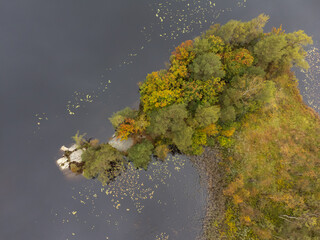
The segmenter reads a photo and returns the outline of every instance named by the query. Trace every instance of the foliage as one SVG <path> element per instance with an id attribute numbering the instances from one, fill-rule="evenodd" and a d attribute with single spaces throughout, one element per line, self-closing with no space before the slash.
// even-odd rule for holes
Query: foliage
<path id="1" fill-rule="evenodd" d="M 286 38 L 285 35 L 271 35 L 265 37 L 254 46 L 254 53 L 258 59 L 259 63 L 263 68 L 267 67 L 269 63 L 273 62 L 280 61 L 282 56 L 286 53 L 285 48 L 287 44 Z"/>
<path id="2" fill-rule="evenodd" d="M 225 45 L 225 44 L 221 38 L 217 36 L 213 35 L 210 35 L 205 38 L 201 38 L 199 37 L 194 39 L 194 47 L 193 51 L 195 54 L 195 56 L 200 55 L 205 53 L 209 53 L 209 52 L 217 54 L 218 53 L 222 53 L 224 49 Z"/>
<path id="3" fill-rule="evenodd" d="M 204 53 L 196 56 L 196 57 L 193 62 L 190 66 L 190 70 L 192 73 L 192 77 L 197 80 L 207 81 L 208 80 L 215 78 L 222 78 L 225 76 L 225 72 L 222 65 L 220 56 L 214 53 L 210 52 L 206 53 Z"/>
<path id="4" fill-rule="evenodd" d="M 217 122 L 220 116 L 220 107 L 216 105 L 213 106 L 201 105 L 197 108 L 194 119 L 197 124 L 196 126 L 201 128 L 202 127 L 206 127 Z"/>
<path id="5" fill-rule="evenodd" d="M 181 95 L 182 90 L 179 88 L 180 82 L 176 80 L 175 75 L 165 70 L 163 71 L 155 72 L 148 74 L 146 79 L 144 83 L 140 84 L 140 88 L 141 100 L 143 107 L 144 112 L 147 112 L 157 108 L 164 107 L 174 103 L 182 102 Z"/>
<path id="6" fill-rule="evenodd" d="M 245 75 L 241 77 L 237 76 L 234 77 L 227 88 L 226 87 L 221 97 L 221 103 L 222 107 L 221 114 L 221 122 L 225 123 L 229 123 L 235 121 L 237 117 L 243 117 L 247 112 L 257 110 L 261 106 L 269 102 L 273 99 L 274 95 L 275 87 L 274 83 L 270 81 L 266 81 L 260 76 Z"/>
<path id="7" fill-rule="evenodd" d="M 243 120 L 241 130 L 236 137 L 242 141 L 235 141 L 229 152 L 233 160 L 229 162 L 227 169 L 231 180 L 224 192 L 228 199 L 229 207 L 233 212 L 232 222 L 226 213 L 226 224 L 233 224 L 234 228 L 226 229 L 228 237 L 238 239 L 249 227 L 250 233 L 256 239 L 274 239 L 274 235 L 281 239 L 320 239 L 320 231 L 319 217 L 320 211 L 319 204 L 320 198 L 319 177 L 316 173 L 320 171 L 319 161 L 320 153 L 320 119 L 302 103 L 296 86 L 289 85 L 291 78 L 284 74 L 273 80 L 281 85 L 271 91 L 276 91 L 278 98 L 273 99 L 278 107 L 271 112 L 267 106 L 255 113 L 251 113 Z"/>
<path id="8" fill-rule="evenodd" d="M 261 34 L 263 34 L 263 28 L 269 19 L 269 16 L 268 16 L 264 14 L 260 14 L 257 18 L 255 18 L 248 22 L 244 22 L 233 20 L 230 21 L 223 26 L 218 30 L 216 31 L 215 35 L 219 36 L 227 43 L 238 45 L 243 45 L 248 44 L 254 40 L 260 37 Z"/>
<path id="9" fill-rule="evenodd" d="M 214 124 L 211 124 L 200 130 L 202 131 L 208 136 L 214 136 L 218 134 L 219 132 L 219 126 L 217 126 L 217 125 L 213 123 Z"/>
<path id="10" fill-rule="evenodd" d="M 165 136 L 169 134 L 169 132 L 179 131 L 185 124 L 185 120 L 188 116 L 188 113 L 185 105 L 183 104 L 174 104 L 174 105 L 154 111 L 150 114 L 150 125 L 147 129 L 147 133 L 154 137 L 158 136 L 163 135 Z"/>
<path id="11" fill-rule="evenodd" d="M 154 153 L 159 159 L 164 160 L 166 159 L 169 152 L 169 149 L 167 145 L 163 144 L 156 146 L 154 150 Z"/>
<path id="12" fill-rule="evenodd" d="M 266 67 L 271 63 L 286 65 L 291 64 L 295 64 L 299 67 L 307 69 L 309 66 L 305 60 L 306 52 L 302 47 L 312 43 L 312 39 L 308 36 L 301 30 L 293 33 L 281 34 L 275 33 L 267 35 L 260 41 L 254 46 L 254 52 L 257 57 L 261 66 Z"/>
<path id="13" fill-rule="evenodd" d="M 124 122 L 125 119 L 130 118 L 135 118 L 137 115 L 137 111 L 134 110 L 128 107 L 125 108 L 115 113 L 113 113 L 112 117 L 109 118 L 109 120 L 114 128 L 117 128 L 120 124 Z"/>
<path id="14" fill-rule="evenodd" d="M 305 58 L 306 53 L 303 47 L 312 43 L 312 39 L 302 31 L 287 33 L 281 28 L 273 28 L 270 33 L 264 33 L 263 28 L 270 17 L 262 14 L 256 18 L 246 22 L 232 20 L 223 26 L 216 24 L 201 36 L 177 46 L 171 56 L 167 69 L 148 74 L 144 82 L 139 84 L 141 105 L 138 111 L 127 108 L 116 113 L 109 119 L 116 130 L 116 134 L 121 140 L 133 136 L 136 144 L 128 150 L 128 157 L 137 168 L 147 168 L 153 154 L 164 161 L 170 149 L 176 149 L 184 154 L 201 155 L 205 146 L 217 147 L 224 153 L 224 159 L 219 163 L 226 173 L 223 177 L 226 186 L 223 192 L 226 197 L 226 205 L 224 219 L 218 223 L 222 239 L 320 239 L 320 188 L 319 180 L 320 164 L 320 119 L 302 103 L 294 76 L 289 70 L 293 66 L 308 68 Z M 104 182 L 108 182 L 122 171 L 122 155 L 109 145 L 89 145 L 83 156 L 84 161 L 83 174 L 88 177 L 97 177 Z M 77 132 L 76 139 L 81 143 L 81 137 Z M 80 171 L 76 166 L 72 166 L 74 171 Z"/>
<path id="15" fill-rule="evenodd" d="M 192 144 L 192 138 L 194 131 L 192 127 L 185 125 L 187 124 L 183 124 L 180 126 L 178 126 L 176 130 L 172 132 L 169 136 L 172 138 L 172 142 L 176 145 L 181 152 L 188 153 L 189 151 L 189 149 Z"/>
<path id="16" fill-rule="evenodd" d="M 196 130 L 198 131 L 195 131 L 192 137 L 192 154 L 195 155 L 201 155 L 203 152 L 203 146 L 207 144 L 207 137 L 206 133 L 200 130 Z"/>
<path id="17" fill-rule="evenodd" d="M 228 76 L 239 75 L 243 74 L 246 70 L 246 69 L 252 65 L 254 59 L 253 57 L 248 50 L 244 48 L 241 48 L 234 51 L 229 51 L 224 54 L 224 57 L 225 69 L 228 74 Z"/>
<path id="18" fill-rule="evenodd" d="M 99 181 L 101 181 L 103 185 L 108 183 L 121 173 L 124 169 L 123 156 L 119 151 L 112 147 L 108 144 L 101 144 L 98 148 L 94 147 L 89 147 L 81 156 L 84 163 L 83 174 L 86 178 L 95 178 L 97 177 Z"/>
<path id="19" fill-rule="evenodd" d="M 220 93 L 223 89 L 225 83 L 223 80 L 222 82 L 220 78 L 215 78 L 210 80 L 204 81 L 200 80 L 188 81 L 183 82 L 182 85 L 183 93 L 182 91 L 183 102 L 188 103 L 193 101 L 199 103 L 206 103 L 213 104 L 217 102 L 218 100 L 218 93 Z"/>
<path id="20" fill-rule="evenodd" d="M 177 47 L 176 47 L 174 52 L 172 52 L 172 56 L 170 58 L 172 64 L 174 60 L 175 61 L 179 61 L 181 66 L 183 62 L 185 66 L 186 65 L 189 64 L 194 58 L 195 57 L 195 53 L 193 50 L 193 41 L 191 40 L 187 40 Z M 173 63 L 172 65 L 174 65 Z M 173 70 L 172 72 L 174 72 Z"/>
<path id="21" fill-rule="evenodd" d="M 71 164 L 70 162 L 70 170 L 74 173 L 81 173 L 82 171 L 82 166 L 76 162 L 72 162 Z"/>
<path id="22" fill-rule="evenodd" d="M 150 161 L 151 161 L 151 157 L 153 148 L 154 148 L 152 143 L 149 141 L 145 139 L 140 143 L 138 143 L 132 147 L 128 150 L 128 156 L 129 160 L 133 162 L 134 166 L 137 168 L 143 168 L 146 170 Z"/>
<path id="23" fill-rule="evenodd" d="M 81 147 L 81 144 L 82 146 L 84 142 L 86 142 L 84 138 L 84 136 L 87 134 L 85 133 L 81 135 L 79 135 L 79 131 L 77 131 L 77 133 L 71 138 L 74 140 L 77 147 Z"/>

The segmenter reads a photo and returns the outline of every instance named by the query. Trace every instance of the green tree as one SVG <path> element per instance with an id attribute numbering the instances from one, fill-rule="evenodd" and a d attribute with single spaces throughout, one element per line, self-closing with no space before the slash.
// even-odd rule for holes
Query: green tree
<path id="1" fill-rule="evenodd" d="M 188 126 L 184 123 L 177 127 L 169 136 L 171 137 L 172 141 L 178 148 L 181 152 L 186 153 L 188 152 L 190 147 L 192 144 L 192 138 L 194 131 L 192 127 Z"/>
<path id="2" fill-rule="evenodd" d="M 123 123 L 126 118 L 135 118 L 138 114 L 138 112 L 128 107 L 125 108 L 113 114 L 109 119 L 109 120 L 114 128 L 116 128 L 122 123 Z"/>
<path id="3" fill-rule="evenodd" d="M 287 46 L 285 50 L 285 54 L 284 56 L 286 61 L 292 61 L 292 63 L 301 68 L 307 69 L 310 67 L 305 59 L 306 55 L 306 52 L 303 47 L 310 44 L 313 44 L 313 41 L 311 37 L 306 34 L 305 34 L 303 30 L 299 30 L 299 31 L 291 33 L 286 34 L 285 37 L 288 45 Z"/>
<path id="4" fill-rule="evenodd" d="M 84 163 L 83 175 L 87 178 L 95 178 L 97 177 L 100 182 L 104 185 L 108 183 L 120 174 L 124 169 L 123 155 L 116 149 L 112 147 L 108 144 L 102 144 L 98 147 L 89 147 L 81 156 Z"/>
<path id="5" fill-rule="evenodd" d="M 227 43 L 238 45 L 243 45 L 248 44 L 254 40 L 259 38 L 263 33 L 263 28 L 269 19 L 269 16 L 268 16 L 264 14 L 260 14 L 257 18 L 252 19 L 251 21 L 245 22 L 244 22 L 233 20 L 230 21 L 224 25 L 218 30 L 217 29 L 216 35 L 219 36 Z"/>
<path id="6" fill-rule="evenodd" d="M 158 145 L 154 150 L 154 153 L 159 159 L 164 160 L 165 160 L 169 152 L 169 149 L 167 145 L 163 144 L 160 144 L 162 145 Z"/>
<path id="7" fill-rule="evenodd" d="M 257 101 L 258 101 L 262 104 L 269 103 L 273 101 L 275 97 L 276 88 L 275 83 L 276 82 L 270 81 L 266 81 L 264 85 L 264 87 L 258 95 L 257 97 Z"/>
<path id="8" fill-rule="evenodd" d="M 143 168 L 146 170 L 151 159 L 152 151 L 154 147 L 152 143 L 148 140 L 144 139 L 141 143 L 138 143 L 136 144 L 128 150 L 128 156 L 129 160 L 131 160 L 136 168 Z"/>
<path id="9" fill-rule="evenodd" d="M 220 107 L 218 106 L 211 106 L 205 105 L 201 105 L 197 108 L 194 118 L 195 122 L 196 120 L 197 126 L 195 127 L 200 128 L 205 127 L 214 123 L 217 122 L 220 116 Z"/>
<path id="10" fill-rule="evenodd" d="M 226 123 L 235 121 L 236 117 L 236 115 L 235 108 L 233 106 L 229 105 L 230 106 L 225 106 L 227 107 L 222 108 L 221 113 L 221 121 L 224 123 Z"/>
<path id="11" fill-rule="evenodd" d="M 224 50 L 224 46 L 225 44 L 221 38 L 217 36 L 212 35 L 210 36 L 205 37 L 207 38 L 202 38 L 198 37 L 194 39 L 194 45 L 193 43 L 194 48 L 193 51 L 195 54 L 196 55 L 200 55 L 202 54 L 211 52 L 212 53 L 220 53 Z"/>
<path id="12" fill-rule="evenodd" d="M 192 154 L 195 155 L 201 155 L 203 152 L 204 151 L 203 146 L 207 144 L 207 137 L 206 133 L 200 130 L 196 130 L 198 131 L 195 131 L 192 137 Z"/>
<path id="13" fill-rule="evenodd" d="M 84 136 L 87 134 L 85 133 L 81 135 L 79 135 L 79 131 L 77 131 L 77 133 L 71 138 L 74 140 L 77 147 L 81 147 L 82 144 L 86 142 L 84 138 Z"/>
<path id="14" fill-rule="evenodd" d="M 190 66 L 190 70 L 193 78 L 196 80 L 201 80 L 206 81 L 216 77 L 222 78 L 226 75 L 223 69 L 220 56 L 217 55 L 211 52 L 207 53 L 201 54 L 197 56 L 196 57 L 193 62 Z"/>
<path id="15" fill-rule="evenodd" d="M 173 105 L 157 110 L 153 111 L 150 115 L 150 124 L 147 128 L 147 133 L 151 135 L 153 137 L 161 136 L 162 135 L 166 135 L 167 131 L 173 131 L 181 125 L 183 125 L 185 120 L 188 116 L 188 113 L 185 104 L 173 104 Z"/>
<path id="16" fill-rule="evenodd" d="M 284 35 L 271 35 L 266 37 L 257 43 L 254 47 L 254 53 L 258 60 L 260 66 L 261 65 L 264 69 L 265 68 L 269 65 L 268 64 L 275 61 L 279 61 L 286 51 L 285 50 L 286 45 L 287 47 L 287 42 Z"/>

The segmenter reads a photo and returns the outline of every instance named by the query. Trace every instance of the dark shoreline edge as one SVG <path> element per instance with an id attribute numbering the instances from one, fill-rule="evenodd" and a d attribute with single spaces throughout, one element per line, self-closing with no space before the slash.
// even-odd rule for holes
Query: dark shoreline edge
<path id="1" fill-rule="evenodd" d="M 225 206 L 225 198 L 223 194 L 223 189 L 225 185 L 223 176 L 224 176 L 223 169 L 220 163 L 224 160 L 218 147 L 206 147 L 202 155 L 198 156 L 189 156 L 189 159 L 192 163 L 199 173 L 200 179 L 200 184 L 205 187 L 207 194 L 206 204 L 205 209 L 205 216 L 203 220 L 202 227 L 202 232 L 200 236 L 198 236 L 197 240 L 214 239 L 220 239 L 220 233 L 218 223 L 223 219 Z"/>

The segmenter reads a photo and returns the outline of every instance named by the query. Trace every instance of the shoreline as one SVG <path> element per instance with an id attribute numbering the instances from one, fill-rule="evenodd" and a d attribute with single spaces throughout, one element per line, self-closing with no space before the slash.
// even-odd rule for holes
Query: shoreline
<path id="1" fill-rule="evenodd" d="M 205 214 L 202 225 L 202 234 L 198 238 L 199 240 L 212 239 L 220 239 L 219 223 L 222 219 L 224 214 L 225 204 L 225 198 L 223 194 L 223 189 L 224 185 L 223 178 L 223 170 L 221 165 L 220 167 L 220 163 L 223 159 L 220 150 L 216 147 L 206 147 L 202 155 L 198 156 L 189 156 L 190 160 L 199 173 L 200 179 L 200 184 L 206 188 L 207 194 Z"/>

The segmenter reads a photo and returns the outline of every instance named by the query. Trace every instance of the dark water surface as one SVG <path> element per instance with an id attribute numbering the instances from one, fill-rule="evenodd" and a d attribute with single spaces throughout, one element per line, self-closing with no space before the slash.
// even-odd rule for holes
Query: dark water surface
<path id="1" fill-rule="evenodd" d="M 147 172 L 131 170 L 108 187 L 102 187 L 99 182 L 63 175 L 56 166 L 54 161 L 60 157 L 58 150 L 62 144 L 70 144 L 72 135 L 78 130 L 105 141 L 112 135 L 113 129 L 107 119 L 112 113 L 128 105 L 135 106 L 138 99 L 138 82 L 143 80 L 147 73 L 163 68 L 173 48 L 181 42 L 195 37 L 213 23 L 224 23 L 231 19 L 249 20 L 263 12 L 271 16 L 266 30 L 282 25 L 287 32 L 302 29 L 314 38 L 315 46 L 310 49 L 308 58 L 311 64 L 311 71 L 306 75 L 299 73 L 301 91 L 307 103 L 319 111 L 320 95 L 319 75 L 320 71 L 319 42 L 320 2 L 316 0 L 242 0 L 198 1 L 174 0 L 170 1 L 142 0 L 97 0 L 93 1 L 57 0 L 1 0 L 0 5 L 0 110 L 0 146 L 1 156 L 0 179 L 0 239 L 16 240 L 41 239 L 51 240 L 59 239 L 162 240 L 169 239 L 193 240 L 200 232 L 205 206 L 205 190 L 200 186 L 198 173 L 185 158 L 171 158 L 164 164 L 154 163 Z"/>

